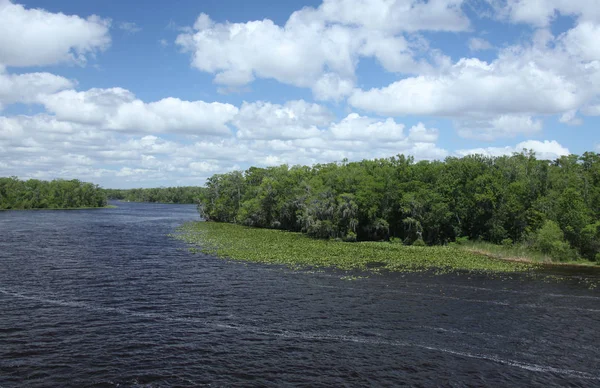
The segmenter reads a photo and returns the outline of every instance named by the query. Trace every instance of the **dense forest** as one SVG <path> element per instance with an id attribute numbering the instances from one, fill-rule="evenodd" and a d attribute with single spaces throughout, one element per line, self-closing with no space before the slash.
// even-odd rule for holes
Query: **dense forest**
<path id="1" fill-rule="evenodd" d="M 197 203 L 203 188 L 190 186 L 191 187 L 177 187 L 155 188 L 150 188 L 144 189 L 140 188 L 132 189 L 106 189 L 105 192 L 109 199 L 115 199 L 133 202 L 156 202 L 163 203 L 186 204 L 193 204 Z"/>
<path id="2" fill-rule="evenodd" d="M 411 245 L 439 245 L 467 239 L 487 241 L 504 245 L 521 244 L 560 260 L 583 258 L 600 261 L 600 153 L 586 153 L 582 156 L 570 155 L 552 161 L 536 159 L 534 152 L 524 152 L 513 156 L 491 157 L 477 155 L 460 158 L 450 157 L 443 161 L 422 161 L 415 163 L 413 158 L 400 155 L 392 158 L 305 166 L 260 168 L 252 167 L 247 170 L 214 175 L 207 180 L 206 188 L 201 194 L 200 213 L 207 220 L 236 223 L 251 226 L 302 232 L 317 238 L 333 238 L 347 241 L 384 240 Z"/>
<path id="3" fill-rule="evenodd" d="M 106 196 L 103 190 L 96 185 L 76 180 L 62 180 L 44 181 L 35 179 L 25 180 L 20 180 L 16 177 L 0 178 L 0 209 L 7 209 L 64 208 L 97 207 L 101 207 L 106 206 L 107 202 Z"/>

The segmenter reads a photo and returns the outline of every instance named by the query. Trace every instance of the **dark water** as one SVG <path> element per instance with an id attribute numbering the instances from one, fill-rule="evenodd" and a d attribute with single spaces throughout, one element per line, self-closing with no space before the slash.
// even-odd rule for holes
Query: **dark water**
<path id="1" fill-rule="evenodd" d="M 120 203 L 118 209 L 79 211 L 0 212 L 0 387 L 137 386 L 425 386 L 600 386 L 600 291 L 589 288 L 589 279 L 574 276 L 560 281 L 527 278 L 519 275 L 500 277 L 416 274 L 385 274 L 352 281 L 339 279 L 345 274 L 333 272 L 294 272 L 278 267 L 224 261 L 209 256 L 188 254 L 183 244 L 166 236 L 183 222 L 197 217 L 193 206 Z"/>

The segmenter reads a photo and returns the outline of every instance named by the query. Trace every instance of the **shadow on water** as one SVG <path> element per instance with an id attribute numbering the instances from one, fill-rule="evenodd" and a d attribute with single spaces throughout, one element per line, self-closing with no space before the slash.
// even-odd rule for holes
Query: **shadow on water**
<path id="1" fill-rule="evenodd" d="M 183 244 L 166 236 L 183 222 L 197 218 L 194 206 L 120 203 L 119 208 L 76 212 L 5 212 L 0 214 L 3 235 L 0 241 L 0 387 L 91 386 L 279 386 L 284 385 L 329 386 L 399 385 L 424 386 L 592 386 L 600 384 L 600 334 L 600 293 L 591 286 L 599 281 L 597 268 L 546 268 L 533 274 L 488 275 L 484 274 L 381 273 L 368 275 L 331 270 L 293 271 L 283 267 L 227 261 L 202 254 L 191 255 Z"/>

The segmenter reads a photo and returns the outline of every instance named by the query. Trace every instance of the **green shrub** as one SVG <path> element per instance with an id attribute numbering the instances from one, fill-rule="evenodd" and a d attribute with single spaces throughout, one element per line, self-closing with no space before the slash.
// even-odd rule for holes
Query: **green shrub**
<path id="1" fill-rule="evenodd" d="M 530 243 L 533 249 L 540 251 L 540 252 L 549 256 L 554 259 L 563 260 L 576 259 L 576 252 L 570 247 L 569 243 L 565 241 L 564 234 L 556 222 L 547 220 L 542 227 L 530 237 Z"/>
<path id="2" fill-rule="evenodd" d="M 501 243 L 503 246 L 508 247 L 513 246 L 513 240 L 509 238 L 505 238 L 507 239 L 503 239 Z"/>
<path id="3" fill-rule="evenodd" d="M 582 230 L 580 237 L 580 251 L 581 255 L 588 259 L 598 261 L 600 253 L 600 222 L 596 222 L 596 223 L 588 225 Z"/>
<path id="4" fill-rule="evenodd" d="M 426 244 L 422 238 L 418 238 L 420 239 L 415 240 L 412 245 L 415 246 L 422 246 L 422 247 L 426 246 Z"/>
<path id="5" fill-rule="evenodd" d="M 463 245 L 469 242 L 469 238 L 465 236 L 461 237 L 457 237 L 455 241 L 457 245 Z"/>
<path id="6" fill-rule="evenodd" d="M 395 237 L 391 237 L 389 241 L 390 243 L 395 244 L 403 244 L 403 243 L 402 239 Z"/>
<path id="7" fill-rule="evenodd" d="M 348 232 L 344 239 L 345 242 L 355 242 L 357 241 L 357 237 L 356 233 L 352 232 L 353 231 L 348 231 Z"/>

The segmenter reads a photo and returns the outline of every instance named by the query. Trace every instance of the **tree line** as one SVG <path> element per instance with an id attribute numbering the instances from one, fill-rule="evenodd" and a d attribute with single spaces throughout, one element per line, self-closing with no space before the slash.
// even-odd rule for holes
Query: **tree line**
<path id="1" fill-rule="evenodd" d="M 103 190 L 97 185 L 77 180 L 63 180 L 59 179 L 51 181 L 46 181 L 34 179 L 26 180 L 20 180 L 16 177 L 0 177 L 0 210 L 15 209 L 57 208 L 102 207 L 107 205 L 107 198 Z"/>
<path id="2" fill-rule="evenodd" d="M 133 202 L 154 202 L 163 203 L 186 204 L 193 204 L 197 203 L 203 188 L 199 187 L 187 186 L 189 187 L 170 187 L 154 188 L 116 189 L 104 189 L 108 198 Z"/>
<path id="3" fill-rule="evenodd" d="M 256 227 L 281 229 L 305 233 L 311 237 L 341 239 L 347 241 L 386 240 L 412 245 L 438 245 L 469 239 L 509 245 L 523 244 L 557 259 L 573 259 L 581 257 L 600 261 L 600 154 L 589 152 L 582 155 L 564 156 L 553 161 L 537 159 L 534 153 L 525 151 L 511 156 L 491 157 L 479 155 L 447 158 L 443 161 L 421 161 L 416 164 L 413 158 L 400 155 L 392 158 L 290 167 L 286 165 L 267 168 L 252 167 L 246 170 L 214 175 L 207 180 L 205 190 L 200 191 L 199 211 L 206 220 L 235 223 Z"/>

